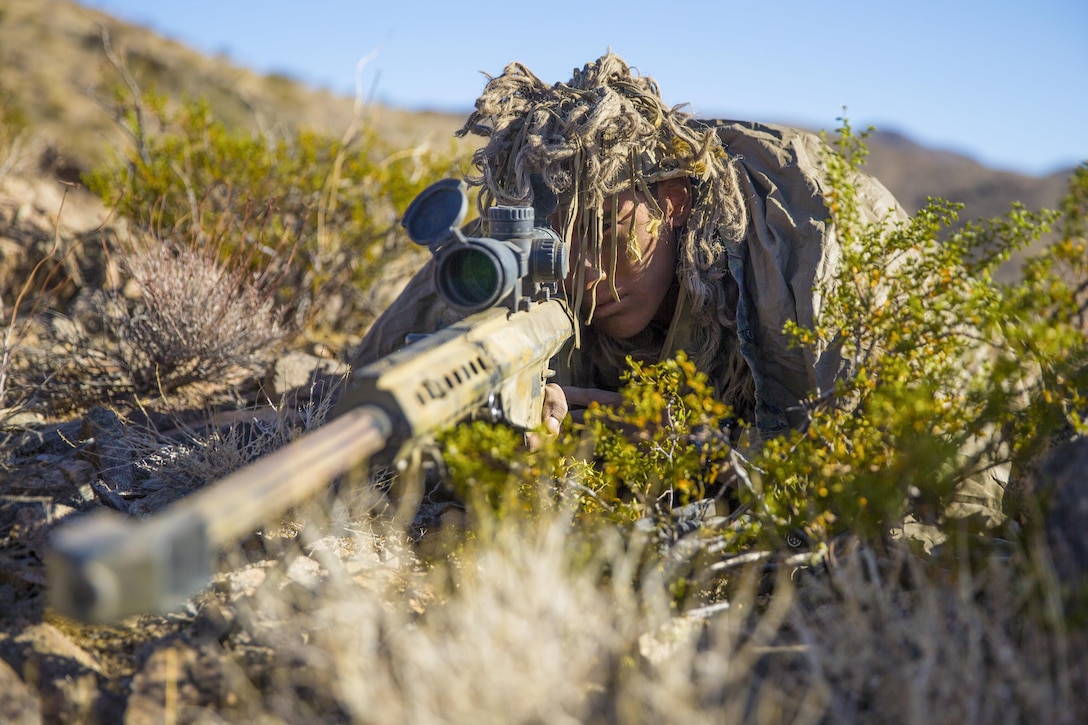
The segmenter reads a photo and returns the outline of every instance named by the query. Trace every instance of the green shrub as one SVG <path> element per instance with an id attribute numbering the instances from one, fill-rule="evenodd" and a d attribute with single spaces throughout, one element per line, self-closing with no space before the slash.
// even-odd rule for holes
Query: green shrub
<path id="1" fill-rule="evenodd" d="M 530 514 L 542 505 L 571 505 L 583 519 L 602 517 L 617 523 L 629 523 L 702 498 L 729 474 L 735 455 L 717 425 L 730 414 L 728 407 L 715 399 L 706 378 L 682 352 L 677 358 L 654 366 L 631 362 L 631 369 L 624 374 L 623 404 L 617 408 L 592 405 L 586 413 L 584 425 L 568 428 L 561 437 L 526 456 L 523 435 L 507 427 L 478 421 L 451 429 L 442 436 L 443 457 L 456 491 L 477 514 L 505 516 L 514 510 Z"/>
<path id="2" fill-rule="evenodd" d="M 206 100 L 189 101 L 176 109 L 169 108 L 165 97 L 149 93 L 135 100 L 118 91 L 116 113 L 133 142 L 120 164 L 90 173 L 85 180 L 89 188 L 145 233 L 204 250 L 213 250 L 221 259 L 245 266 L 277 288 L 276 302 L 301 324 L 337 329 L 343 319 L 352 318 L 351 327 L 362 327 L 376 311 L 366 295 L 392 262 L 402 255 L 405 237 L 396 229 L 397 212 L 431 181 L 450 172 L 456 157 L 420 148 L 408 153 L 388 148 L 369 127 L 340 141 L 302 128 L 284 138 L 233 130 L 214 117 Z"/>
<path id="3" fill-rule="evenodd" d="M 1083 409 L 1085 336 L 1075 323 L 1069 288 L 1053 266 L 1063 257 L 1060 244 L 1029 265 L 1021 282 L 1009 285 L 996 283 L 993 272 L 1015 251 L 1023 249 L 1049 231 L 1057 214 L 1013 207 L 1007 215 L 982 225 L 970 225 L 945 239 L 941 234 L 956 217 L 957 206 L 935 199 L 905 224 L 861 224 L 849 178 L 864 155 L 864 144 L 846 124 L 828 161 L 832 189 L 828 204 L 844 248 L 840 277 L 820 290 L 826 300 L 820 330 L 791 329 L 797 344 L 841 338 L 844 357 L 853 361 L 856 373 L 837 387 L 832 404 L 814 405 L 807 430 L 769 443 L 756 464 L 768 473 L 767 489 L 774 509 L 785 519 L 795 520 L 820 537 L 843 528 L 874 536 L 909 512 L 921 519 L 939 524 L 954 492 L 969 481 L 988 476 L 995 467 L 1022 464 L 1042 448 L 1060 425 L 1080 423 L 1076 412 Z"/>

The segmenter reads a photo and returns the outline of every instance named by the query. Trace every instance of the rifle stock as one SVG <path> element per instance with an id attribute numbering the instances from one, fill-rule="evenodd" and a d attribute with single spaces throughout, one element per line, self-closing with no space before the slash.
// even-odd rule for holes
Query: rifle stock
<path id="1" fill-rule="evenodd" d="M 415 439 L 459 422 L 481 410 L 526 429 L 539 425 L 550 361 L 573 335 L 574 321 L 562 300 L 547 299 L 515 312 L 501 307 L 486 309 L 356 371 L 328 424 L 189 496 L 157 515 L 136 522 L 105 510 L 63 523 L 52 535 L 46 557 L 50 607 L 64 615 L 90 622 L 110 622 L 136 614 L 170 611 L 210 581 L 212 553 L 231 544 L 316 493 L 349 468 L 380 453 L 397 456 Z"/>

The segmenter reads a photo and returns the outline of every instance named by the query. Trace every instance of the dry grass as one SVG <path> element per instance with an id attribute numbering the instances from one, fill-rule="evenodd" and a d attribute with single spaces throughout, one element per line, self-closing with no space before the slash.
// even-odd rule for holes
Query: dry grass
<path id="1" fill-rule="evenodd" d="M 975 573 L 964 565 L 923 561 L 906 552 L 856 547 L 832 566 L 748 575 L 724 584 L 730 595 L 719 604 L 682 613 L 673 609 L 667 587 L 638 548 L 615 534 L 589 538 L 561 515 L 534 523 L 509 521 L 486 542 L 469 535 L 439 558 L 421 558 L 409 542 L 382 527 L 381 516 L 341 521 L 312 518 L 275 556 L 235 571 L 220 582 L 220 593 L 234 591 L 237 604 L 235 627 L 222 652 L 259 685 L 241 702 L 220 712 L 229 722 L 259 714 L 293 722 L 736 722 L 933 723 L 1080 722 L 1088 712 L 1080 695 L 1086 664 L 1079 632 L 1070 633 L 1043 609 L 1031 609 L 1027 590 L 1041 582 L 1021 579 L 1015 563 L 993 559 Z M 242 654 L 259 645 L 267 658 L 255 669 Z"/>

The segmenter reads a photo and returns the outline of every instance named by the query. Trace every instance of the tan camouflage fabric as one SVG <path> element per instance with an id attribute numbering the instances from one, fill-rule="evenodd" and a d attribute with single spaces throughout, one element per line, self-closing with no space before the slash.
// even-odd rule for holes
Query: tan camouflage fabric
<path id="1" fill-rule="evenodd" d="M 747 237 L 741 242 L 728 244 L 729 267 L 740 289 L 736 329 L 743 355 L 753 373 L 756 393 L 755 423 L 762 436 L 779 434 L 804 422 L 797 404 L 808 396 L 829 390 L 837 377 L 845 372 L 836 347 L 825 345 L 813 351 L 791 346 L 783 331 L 787 320 L 811 329 L 820 315 L 821 301 L 815 291 L 817 283 L 827 281 L 838 271 L 839 243 L 823 198 L 830 190 L 823 172 L 827 146 L 818 135 L 778 125 L 719 121 L 717 130 L 728 152 L 740 161 L 740 183 L 750 219 Z M 856 181 L 859 209 L 865 222 L 906 217 L 892 194 L 874 178 L 861 174 Z"/>

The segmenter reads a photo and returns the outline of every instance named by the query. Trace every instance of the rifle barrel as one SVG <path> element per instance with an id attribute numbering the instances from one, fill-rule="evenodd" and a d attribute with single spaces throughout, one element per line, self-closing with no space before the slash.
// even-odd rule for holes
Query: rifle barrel
<path id="1" fill-rule="evenodd" d="M 392 426 L 385 412 L 373 406 L 360 406 L 329 421 L 319 429 L 183 499 L 161 513 L 135 522 L 117 513 L 103 510 L 66 523 L 55 532 L 46 562 L 50 578 L 50 605 L 61 614 L 91 622 L 110 622 L 138 613 L 169 611 L 210 580 L 211 553 L 246 536 L 272 518 L 328 486 L 330 480 L 381 450 L 387 443 Z"/>

